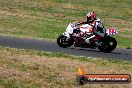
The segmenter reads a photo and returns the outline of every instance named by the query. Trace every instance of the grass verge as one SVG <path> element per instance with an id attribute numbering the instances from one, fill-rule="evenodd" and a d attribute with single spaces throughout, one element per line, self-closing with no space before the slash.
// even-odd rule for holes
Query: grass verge
<path id="1" fill-rule="evenodd" d="M 75 78 L 77 73 L 78 73 L 78 68 L 79 66 L 83 66 L 88 74 L 128 74 L 132 75 L 132 62 L 124 61 L 120 61 L 107 59 L 91 58 L 80 57 L 70 56 L 66 55 L 62 53 L 57 53 L 43 52 L 28 50 L 21 49 L 7 48 L 0 47 L 0 87 L 11 88 L 45 88 L 43 87 L 50 88 L 48 87 L 57 88 L 61 88 L 59 87 L 65 88 L 69 88 L 78 87 L 76 84 Z M 110 87 L 115 88 L 130 88 L 132 85 L 132 83 L 128 84 L 90 84 L 82 86 L 82 88 L 102 88 L 102 87 L 106 88 Z"/>

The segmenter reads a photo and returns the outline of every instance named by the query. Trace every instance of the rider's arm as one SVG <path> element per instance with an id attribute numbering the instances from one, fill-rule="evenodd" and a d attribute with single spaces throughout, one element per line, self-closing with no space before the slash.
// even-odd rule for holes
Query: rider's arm
<path id="1" fill-rule="evenodd" d="M 83 24 L 88 24 L 88 22 L 86 21 L 84 21 L 82 22 L 77 23 L 80 25 Z"/>
<path id="2" fill-rule="evenodd" d="M 95 29 L 96 22 L 95 21 L 91 23 L 91 25 L 90 32 L 94 32 L 94 27 Z"/>

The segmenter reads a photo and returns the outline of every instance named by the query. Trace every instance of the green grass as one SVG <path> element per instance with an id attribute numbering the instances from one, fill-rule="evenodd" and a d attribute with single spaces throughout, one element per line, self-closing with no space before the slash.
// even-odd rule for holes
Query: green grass
<path id="1" fill-rule="evenodd" d="M 91 58 L 80 57 L 70 56 L 62 53 L 58 53 L 42 52 L 30 50 L 21 49 L 5 48 L 0 47 L 0 87 L 7 88 L 45 88 L 43 87 L 50 88 L 48 87 L 57 88 L 71 87 L 69 88 L 77 87 L 77 85 L 75 79 L 75 78 L 78 73 L 78 68 L 79 66 L 83 66 L 88 74 L 128 74 L 132 75 L 132 62 L 128 61 L 123 61 L 107 59 Z M 84 85 L 83 88 L 94 88 L 92 87 L 98 88 L 102 88 L 103 85 L 106 88 L 110 87 L 115 87 L 119 88 L 121 87 L 125 87 L 129 88 L 132 84 L 131 83 L 129 84 L 119 84 L 121 85 L 115 84 L 114 85 L 108 84 L 92 84 Z"/>
<path id="2" fill-rule="evenodd" d="M 28 82 L 26 83 L 27 82 L 23 83 L 17 79 L 13 78 L 15 79 L 4 79 L 0 78 L 0 85 L 1 85 L 6 88 L 40 88 L 40 84 L 29 84 Z"/>
<path id="3" fill-rule="evenodd" d="M 131 7 L 132 1 L 130 0 L 93 0 L 84 0 L 82 1 L 76 0 L 30 0 L 1 0 L 0 3 L 0 34 L 3 35 L 11 35 L 18 36 L 33 37 L 38 38 L 55 39 L 58 37 L 57 36 L 64 32 L 66 27 L 69 22 L 76 21 L 80 21 L 79 18 L 83 17 L 83 20 L 88 11 L 92 10 L 96 12 L 98 17 L 102 20 L 104 24 L 107 28 L 114 27 L 118 29 L 119 33 L 123 35 L 127 31 L 131 34 L 132 32 L 131 28 L 132 22 L 131 14 L 132 5 Z M 132 47 L 131 42 L 132 42 L 131 38 L 132 38 L 130 34 L 129 36 L 128 34 L 126 39 L 124 36 L 117 35 L 116 37 L 119 43 L 119 47 Z M 128 43 L 124 44 L 120 42 L 124 42 L 128 41 Z"/>

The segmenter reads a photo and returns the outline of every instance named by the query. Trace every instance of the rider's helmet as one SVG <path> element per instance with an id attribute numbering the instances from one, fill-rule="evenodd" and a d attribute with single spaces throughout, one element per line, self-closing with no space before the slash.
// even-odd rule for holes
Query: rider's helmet
<path id="1" fill-rule="evenodd" d="M 93 12 L 89 12 L 87 15 L 87 21 L 89 21 L 90 22 L 95 20 L 96 18 L 96 14 Z"/>

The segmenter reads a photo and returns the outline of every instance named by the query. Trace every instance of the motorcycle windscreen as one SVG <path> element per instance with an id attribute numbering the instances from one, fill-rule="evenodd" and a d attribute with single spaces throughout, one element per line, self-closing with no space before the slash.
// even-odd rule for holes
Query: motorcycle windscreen
<path id="1" fill-rule="evenodd" d="M 74 29 L 71 25 L 71 23 L 67 26 L 66 31 L 67 33 L 72 34 L 73 33 L 73 29 Z"/>

